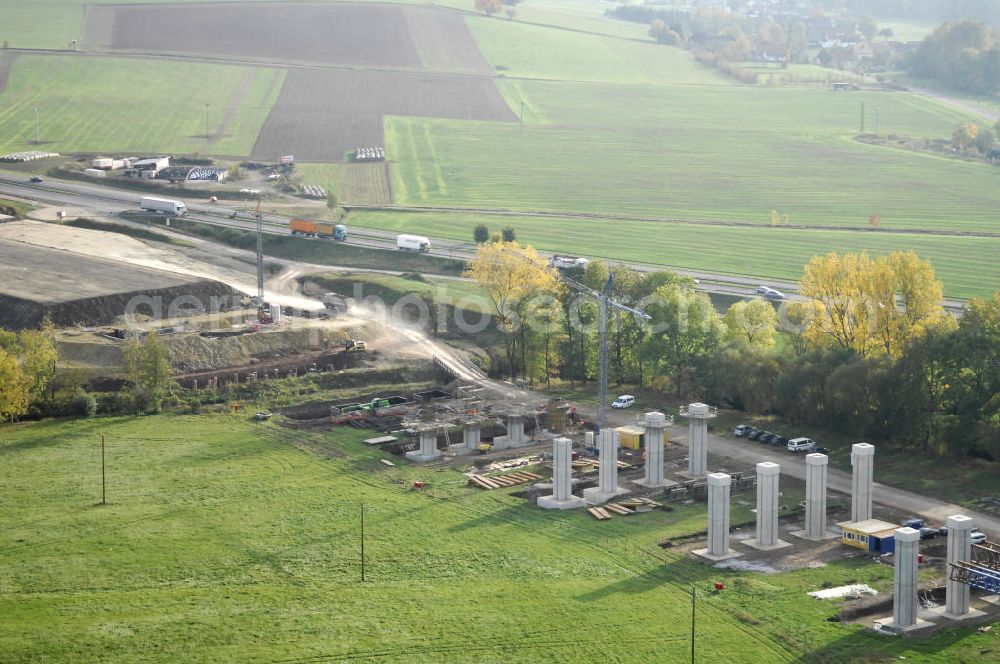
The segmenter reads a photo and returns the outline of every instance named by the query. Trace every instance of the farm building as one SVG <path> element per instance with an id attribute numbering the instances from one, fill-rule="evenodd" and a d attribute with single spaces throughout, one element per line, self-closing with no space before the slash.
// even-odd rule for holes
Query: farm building
<path id="1" fill-rule="evenodd" d="M 619 426 L 615 430 L 619 435 L 621 447 L 629 449 L 641 449 L 645 447 L 645 428 L 633 425 Z M 668 433 L 664 429 L 663 436 L 663 443 L 665 446 L 668 442 Z"/>
<path id="2" fill-rule="evenodd" d="M 873 553 L 890 553 L 894 551 L 894 532 L 898 525 L 876 519 L 870 519 L 865 521 L 853 522 L 844 522 L 839 524 L 842 530 L 841 543 Z"/>
<path id="3" fill-rule="evenodd" d="M 137 160 L 132 162 L 131 167 L 141 172 L 148 171 L 158 172 L 163 169 L 169 167 L 170 163 L 170 157 L 157 157 Z"/>

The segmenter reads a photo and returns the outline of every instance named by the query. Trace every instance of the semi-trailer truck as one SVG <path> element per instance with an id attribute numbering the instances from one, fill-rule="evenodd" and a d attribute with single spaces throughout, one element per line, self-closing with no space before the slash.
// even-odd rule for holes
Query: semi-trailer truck
<path id="1" fill-rule="evenodd" d="M 332 224 L 302 219 L 291 219 L 289 223 L 290 230 L 292 235 L 303 235 L 309 237 L 316 237 L 324 239 L 332 239 L 338 241 L 347 241 L 347 229 L 345 225 L 339 224 Z"/>
<path id="2" fill-rule="evenodd" d="M 184 215 L 187 211 L 186 205 L 182 202 L 174 200 L 152 197 L 140 197 L 140 208 L 147 211 L 160 212 L 180 216 Z"/>
<path id="3" fill-rule="evenodd" d="M 431 248 L 430 240 L 426 237 L 406 234 L 401 234 L 397 236 L 397 249 L 408 251 L 417 251 L 425 253 L 429 252 Z"/>

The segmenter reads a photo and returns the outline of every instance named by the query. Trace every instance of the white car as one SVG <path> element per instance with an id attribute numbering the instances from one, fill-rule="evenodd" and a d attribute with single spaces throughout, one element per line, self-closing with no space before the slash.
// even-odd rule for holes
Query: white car
<path id="1" fill-rule="evenodd" d="M 973 530 L 970 534 L 970 538 L 973 543 L 980 543 L 985 542 L 987 538 L 986 534 L 978 530 Z"/>
<path id="2" fill-rule="evenodd" d="M 622 395 L 615 399 L 611 405 L 612 408 L 619 409 L 629 408 L 635 404 L 635 397 L 632 395 Z"/>

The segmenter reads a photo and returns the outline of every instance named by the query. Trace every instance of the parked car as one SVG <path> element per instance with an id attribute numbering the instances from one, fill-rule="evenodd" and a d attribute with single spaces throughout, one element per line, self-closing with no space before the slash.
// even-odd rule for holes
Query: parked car
<path id="1" fill-rule="evenodd" d="M 930 527 L 923 527 L 919 529 L 919 531 L 921 540 L 928 539 L 933 539 L 937 537 L 940 531 L 936 528 Z"/>
<path id="2" fill-rule="evenodd" d="M 611 407 L 617 409 L 622 409 L 632 407 L 635 403 L 635 397 L 632 395 L 620 395 L 611 405 Z"/>
<path id="3" fill-rule="evenodd" d="M 903 527 L 907 527 L 919 530 L 925 527 L 925 523 L 923 519 L 919 518 L 912 518 L 904 521 L 902 524 Z"/>
<path id="4" fill-rule="evenodd" d="M 828 455 L 830 454 L 830 449 L 826 447 L 822 446 L 817 446 L 813 452 Z"/>
<path id="5" fill-rule="evenodd" d="M 789 438 L 782 436 L 778 436 L 771 440 L 772 445 L 783 447 L 787 447 L 787 445 Z"/>
<path id="6" fill-rule="evenodd" d="M 800 437 L 789 440 L 787 444 L 787 450 L 791 452 L 812 452 L 815 450 L 816 446 L 815 442 L 808 438 Z"/>
<path id="7" fill-rule="evenodd" d="M 756 428 L 752 428 L 747 434 L 746 437 L 751 440 L 757 440 L 758 438 L 764 431 Z"/>
<path id="8" fill-rule="evenodd" d="M 733 429 L 733 434 L 738 437 L 743 437 L 754 428 L 748 425 L 740 424 Z"/>
<path id="9" fill-rule="evenodd" d="M 34 176 L 30 178 L 30 182 L 35 183 L 41 183 L 44 181 L 42 177 L 38 176 Z"/>
<path id="10" fill-rule="evenodd" d="M 970 538 L 973 543 L 980 543 L 985 542 L 987 538 L 986 534 L 978 530 L 973 530 L 970 534 Z"/>
<path id="11" fill-rule="evenodd" d="M 770 444 L 773 439 L 778 435 L 769 431 L 766 431 L 759 436 L 758 437 L 758 441 L 765 444 Z"/>

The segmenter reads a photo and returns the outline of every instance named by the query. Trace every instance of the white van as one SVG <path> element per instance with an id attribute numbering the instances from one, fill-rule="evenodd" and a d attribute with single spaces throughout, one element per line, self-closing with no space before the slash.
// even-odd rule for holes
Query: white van
<path id="1" fill-rule="evenodd" d="M 816 444 L 813 440 L 803 437 L 790 439 L 787 444 L 787 450 L 790 452 L 815 452 Z"/>
<path id="2" fill-rule="evenodd" d="M 635 404 L 635 397 L 632 395 L 622 395 L 615 399 L 611 406 L 613 408 L 620 409 L 629 408 Z"/>

